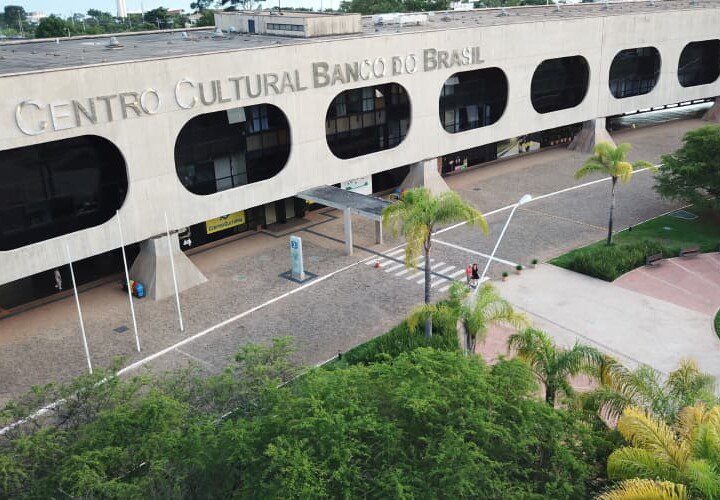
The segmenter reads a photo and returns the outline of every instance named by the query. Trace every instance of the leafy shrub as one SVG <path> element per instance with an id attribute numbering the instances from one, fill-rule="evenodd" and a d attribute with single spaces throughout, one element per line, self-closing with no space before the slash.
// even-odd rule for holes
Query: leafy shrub
<path id="1" fill-rule="evenodd" d="M 667 257 L 672 256 L 675 249 L 667 247 L 658 242 L 650 240 L 644 240 L 637 242 L 611 245 L 597 244 L 575 250 L 550 262 L 554 264 L 567 269 L 607 281 L 612 281 L 635 268 L 645 265 L 646 257 L 653 254 L 662 253 Z"/>
<path id="2" fill-rule="evenodd" d="M 411 330 L 406 321 L 404 321 L 386 333 L 354 348 L 342 355 L 342 360 L 346 365 L 364 364 L 386 360 L 395 358 L 402 353 L 411 351 L 420 347 L 428 347 L 445 351 L 454 351 L 459 349 L 456 326 L 458 318 L 456 309 L 439 307 L 433 316 L 433 336 L 427 340 L 424 335 L 422 325 Z"/>
<path id="3" fill-rule="evenodd" d="M 714 326 L 716 334 L 720 337 L 720 310 L 717 311 L 714 321 Z"/>

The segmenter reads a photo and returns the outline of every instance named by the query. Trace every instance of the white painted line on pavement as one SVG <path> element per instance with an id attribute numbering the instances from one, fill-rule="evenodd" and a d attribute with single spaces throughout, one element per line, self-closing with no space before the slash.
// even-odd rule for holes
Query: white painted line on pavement
<path id="1" fill-rule="evenodd" d="M 490 257 L 489 255 L 479 252 L 457 245 L 440 240 L 435 239 L 434 242 L 454 248 L 471 254 L 480 256 L 489 259 Z M 491 260 L 501 263 L 514 267 L 518 264 L 507 260 L 495 257 Z"/>
<path id="2" fill-rule="evenodd" d="M 460 270 L 452 273 L 448 275 L 449 277 L 454 279 L 462 274 L 466 273 L 465 272 L 464 268 Z"/>
<path id="3" fill-rule="evenodd" d="M 411 271 L 411 269 L 410 268 L 406 268 L 401 271 L 393 275 L 396 276 L 401 276 Z"/>
<path id="4" fill-rule="evenodd" d="M 430 287 L 431 289 L 440 284 L 448 281 L 447 278 L 441 277 L 440 278 L 433 281 L 431 281 Z"/>
<path id="5" fill-rule="evenodd" d="M 384 255 L 389 256 L 395 256 L 399 254 L 404 252 L 406 250 L 403 248 L 399 248 L 397 249 L 389 252 L 385 252 Z"/>
<path id="6" fill-rule="evenodd" d="M 591 181 L 553 192 L 535 196 L 533 198 L 529 203 L 579 189 L 599 183 L 611 180 L 611 177 L 607 177 Z M 453 229 L 464 226 L 468 222 L 461 222 L 436 231 L 432 234 L 435 235 L 442 234 Z M 511 209 L 516 206 L 516 204 L 512 204 L 487 212 L 482 215 L 486 217 Z M 659 164 L 652 167 L 648 167 L 634 171 L 635 174 L 649 171 L 659 166 Z"/>
<path id="7" fill-rule="evenodd" d="M 454 265 L 451 265 L 439 271 L 434 271 L 438 274 L 445 274 L 450 271 L 451 271 L 456 268 L 455 267 Z"/>
<path id="8" fill-rule="evenodd" d="M 386 273 L 388 273 L 398 269 L 404 266 L 404 263 L 402 262 L 389 267 L 386 269 L 385 270 Z"/>
<path id="9" fill-rule="evenodd" d="M 440 262 L 435 265 L 438 267 L 442 266 L 446 264 L 445 262 Z M 416 282 L 418 283 L 416 284 L 420 284 L 424 282 L 424 277 Z M 434 274 L 434 271 L 431 271 L 431 276 L 433 272 Z"/>

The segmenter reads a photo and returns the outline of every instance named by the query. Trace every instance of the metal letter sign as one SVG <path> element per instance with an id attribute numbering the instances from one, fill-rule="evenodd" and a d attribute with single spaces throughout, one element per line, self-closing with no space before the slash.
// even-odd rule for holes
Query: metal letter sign
<path id="1" fill-rule="evenodd" d="M 303 281 L 305 277 L 303 261 L 302 244 L 301 238 L 297 236 L 290 236 L 290 245 L 292 264 L 292 278 Z"/>

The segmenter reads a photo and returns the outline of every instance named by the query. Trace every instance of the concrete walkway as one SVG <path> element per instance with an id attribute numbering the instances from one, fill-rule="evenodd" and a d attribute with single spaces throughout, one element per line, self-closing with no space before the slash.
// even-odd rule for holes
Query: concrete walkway
<path id="1" fill-rule="evenodd" d="M 691 358 L 696 360 L 700 368 L 720 379 L 720 342 L 712 327 L 713 316 L 632 291 L 612 283 L 602 281 L 546 264 L 524 271 L 521 276 L 511 276 L 507 282 L 497 284 L 501 294 L 519 309 L 528 313 L 537 327 L 544 329 L 561 345 L 570 346 L 576 341 L 592 345 L 633 367 L 641 363 L 646 364 L 665 374 L 676 368 L 682 358 Z"/>

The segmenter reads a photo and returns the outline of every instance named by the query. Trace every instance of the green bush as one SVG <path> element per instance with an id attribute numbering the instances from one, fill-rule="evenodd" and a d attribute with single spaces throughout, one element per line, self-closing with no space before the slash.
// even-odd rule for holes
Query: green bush
<path id="1" fill-rule="evenodd" d="M 720 310 L 717 311 L 714 321 L 714 326 L 716 334 L 720 337 Z"/>
<path id="2" fill-rule="evenodd" d="M 636 242 L 609 246 L 602 244 L 593 245 L 575 250 L 555 259 L 551 263 L 570 270 L 608 281 L 612 281 L 631 270 L 644 265 L 647 256 L 660 253 L 667 257 L 674 256 L 675 248 L 666 247 L 659 242 L 648 240 L 643 240 Z"/>
<path id="3" fill-rule="evenodd" d="M 392 359 L 405 352 L 411 351 L 420 347 L 428 347 L 445 351 L 454 351 L 459 349 L 456 326 L 458 317 L 457 310 L 442 308 L 433 315 L 433 335 L 430 339 L 425 338 L 422 325 L 412 330 L 408 327 L 408 322 L 404 321 L 386 333 L 352 349 L 342 355 L 341 359 L 346 365 L 364 364 Z"/>

